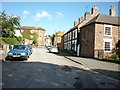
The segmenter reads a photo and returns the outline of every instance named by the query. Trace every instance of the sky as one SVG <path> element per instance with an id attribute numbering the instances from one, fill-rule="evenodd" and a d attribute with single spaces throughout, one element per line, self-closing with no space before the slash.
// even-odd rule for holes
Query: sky
<path id="1" fill-rule="evenodd" d="M 111 6 L 111 5 L 115 7 L 116 11 L 116 16 L 118 16 L 118 2 L 2 2 L 2 12 L 4 9 L 7 14 L 12 14 L 17 15 L 21 17 L 20 22 L 21 22 L 21 26 L 34 26 L 38 25 L 40 27 L 44 28 L 46 30 L 45 34 L 47 35 L 51 35 L 55 33 L 55 32 L 62 31 L 66 32 L 67 31 L 74 26 L 74 21 L 78 21 L 79 18 L 84 16 L 84 14 L 86 11 L 91 13 L 91 8 L 95 6 L 99 8 L 99 13 L 102 14 L 109 14 L 109 10 Z"/>

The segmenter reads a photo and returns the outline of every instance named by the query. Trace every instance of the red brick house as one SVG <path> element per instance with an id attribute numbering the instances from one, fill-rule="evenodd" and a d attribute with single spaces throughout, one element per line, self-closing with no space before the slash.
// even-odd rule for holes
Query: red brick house
<path id="1" fill-rule="evenodd" d="M 23 32 L 26 30 L 27 30 L 30 37 L 33 38 L 33 36 L 36 32 L 38 35 L 38 39 L 37 37 L 38 42 L 38 46 L 43 46 L 44 45 L 44 41 L 45 29 L 42 28 L 37 26 L 33 27 L 35 26 L 23 26 L 20 28 L 22 33 Z"/>
<path id="2" fill-rule="evenodd" d="M 115 11 L 114 7 L 111 7 L 110 11 L 109 9 L 110 14 L 109 15 L 101 14 L 98 13 L 98 8 L 94 6 L 91 11 L 91 14 L 88 12 L 85 13 L 84 16 L 79 19 L 79 22 L 74 22 L 75 26 L 68 31 L 63 35 L 64 49 L 71 50 L 72 50 L 76 51 L 76 55 L 78 56 L 93 57 L 98 57 L 102 55 L 109 55 L 115 52 L 117 42 L 120 40 L 120 23 L 118 23 L 118 19 L 120 19 L 120 17 L 114 16 L 116 15 L 116 11 Z M 72 38 L 74 37 L 74 32 L 72 32 L 76 30 L 77 31 L 77 35 L 76 38 Z M 73 50 L 73 46 L 75 47 Z M 76 44 L 75 42 L 76 39 Z"/>
<path id="3" fill-rule="evenodd" d="M 116 45 L 119 39 L 118 33 L 120 33 L 119 26 L 120 28 L 120 23 L 118 23 L 118 18 L 120 19 L 120 17 L 118 17 L 114 16 L 112 12 L 110 15 L 98 14 L 97 16 L 87 23 L 82 27 L 81 28 L 81 33 L 79 39 L 80 37 L 80 43 L 81 47 L 79 48 L 81 48 L 80 52 L 81 56 L 90 57 L 100 57 L 100 55 L 108 56 L 109 55 L 113 53 L 115 53 L 116 47 Z"/>
<path id="4" fill-rule="evenodd" d="M 80 55 L 79 51 L 80 53 L 80 44 L 79 40 L 80 42 L 79 38 L 80 40 L 79 36 L 80 32 L 80 27 L 82 27 L 84 25 L 97 15 L 98 15 L 98 8 L 95 6 L 94 6 L 91 11 L 92 11 L 92 14 L 89 13 L 91 12 L 86 12 L 84 15 L 84 17 L 79 18 L 79 22 L 75 21 L 74 23 L 74 27 L 69 30 L 62 36 L 63 40 L 63 44 L 65 45 L 63 45 L 65 50 L 67 50 L 71 52 L 71 51 L 75 53 L 73 54 L 76 54 L 78 57 Z"/>
<path id="5" fill-rule="evenodd" d="M 59 48 L 59 50 L 63 50 L 63 46 L 62 37 L 64 33 L 65 32 L 59 32 L 55 35 L 54 42 L 54 46 L 58 46 Z"/>

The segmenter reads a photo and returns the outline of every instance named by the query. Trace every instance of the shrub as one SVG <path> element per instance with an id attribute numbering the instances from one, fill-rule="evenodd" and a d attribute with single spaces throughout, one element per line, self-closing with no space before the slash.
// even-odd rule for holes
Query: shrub
<path id="1" fill-rule="evenodd" d="M 113 54 L 113 56 L 112 54 L 110 58 L 113 59 L 117 59 L 118 56 L 115 54 Z"/>
<path id="2" fill-rule="evenodd" d="M 16 38 L 2 38 L 3 42 L 4 42 L 11 45 L 20 44 L 21 44 L 19 41 L 18 42 Z"/>

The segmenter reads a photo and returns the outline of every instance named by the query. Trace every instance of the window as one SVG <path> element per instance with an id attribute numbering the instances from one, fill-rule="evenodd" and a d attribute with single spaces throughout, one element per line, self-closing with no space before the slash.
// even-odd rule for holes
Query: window
<path id="1" fill-rule="evenodd" d="M 112 25 L 104 25 L 104 36 L 112 36 Z"/>
<path id="2" fill-rule="evenodd" d="M 42 31 L 40 31 L 40 34 L 42 34 Z"/>
<path id="3" fill-rule="evenodd" d="M 34 32 L 34 30 L 31 30 L 32 35 Z"/>
<path id="4" fill-rule="evenodd" d="M 69 39 L 69 32 L 67 35 L 68 40 L 67 38 L 68 41 Z"/>
<path id="5" fill-rule="evenodd" d="M 74 39 L 74 30 L 72 33 L 72 39 Z"/>
<path id="6" fill-rule="evenodd" d="M 105 51 L 110 51 L 110 42 L 105 42 Z"/>
<path id="7" fill-rule="evenodd" d="M 77 37 L 77 28 L 76 30 L 76 39 Z"/>
<path id="8" fill-rule="evenodd" d="M 104 52 L 111 52 L 112 48 L 112 39 L 104 39 Z"/>
<path id="9" fill-rule="evenodd" d="M 70 41 L 71 39 L 71 31 L 70 33 Z"/>
<path id="10" fill-rule="evenodd" d="M 74 31 L 74 38 L 76 38 L 76 31 Z"/>

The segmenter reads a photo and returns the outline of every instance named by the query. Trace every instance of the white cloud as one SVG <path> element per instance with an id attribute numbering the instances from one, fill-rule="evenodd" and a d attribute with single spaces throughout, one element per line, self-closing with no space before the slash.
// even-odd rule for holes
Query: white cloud
<path id="1" fill-rule="evenodd" d="M 25 11 L 24 9 L 23 14 L 29 14 L 30 12 L 26 10 Z"/>
<path id="2" fill-rule="evenodd" d="M 47 17 L 49 21 L 50 19 L 51 21 L 51 16 L 48 12 L 44 11 L 38 11 L 34 17 L 35 20 L 41 20 L 41 18 Z"/>
<path id="3" fill-rule="evenodd" d="M 59 12 L 57 12 L 55 13 L 59 16 L 64 16 L 63 13 Z"/>

